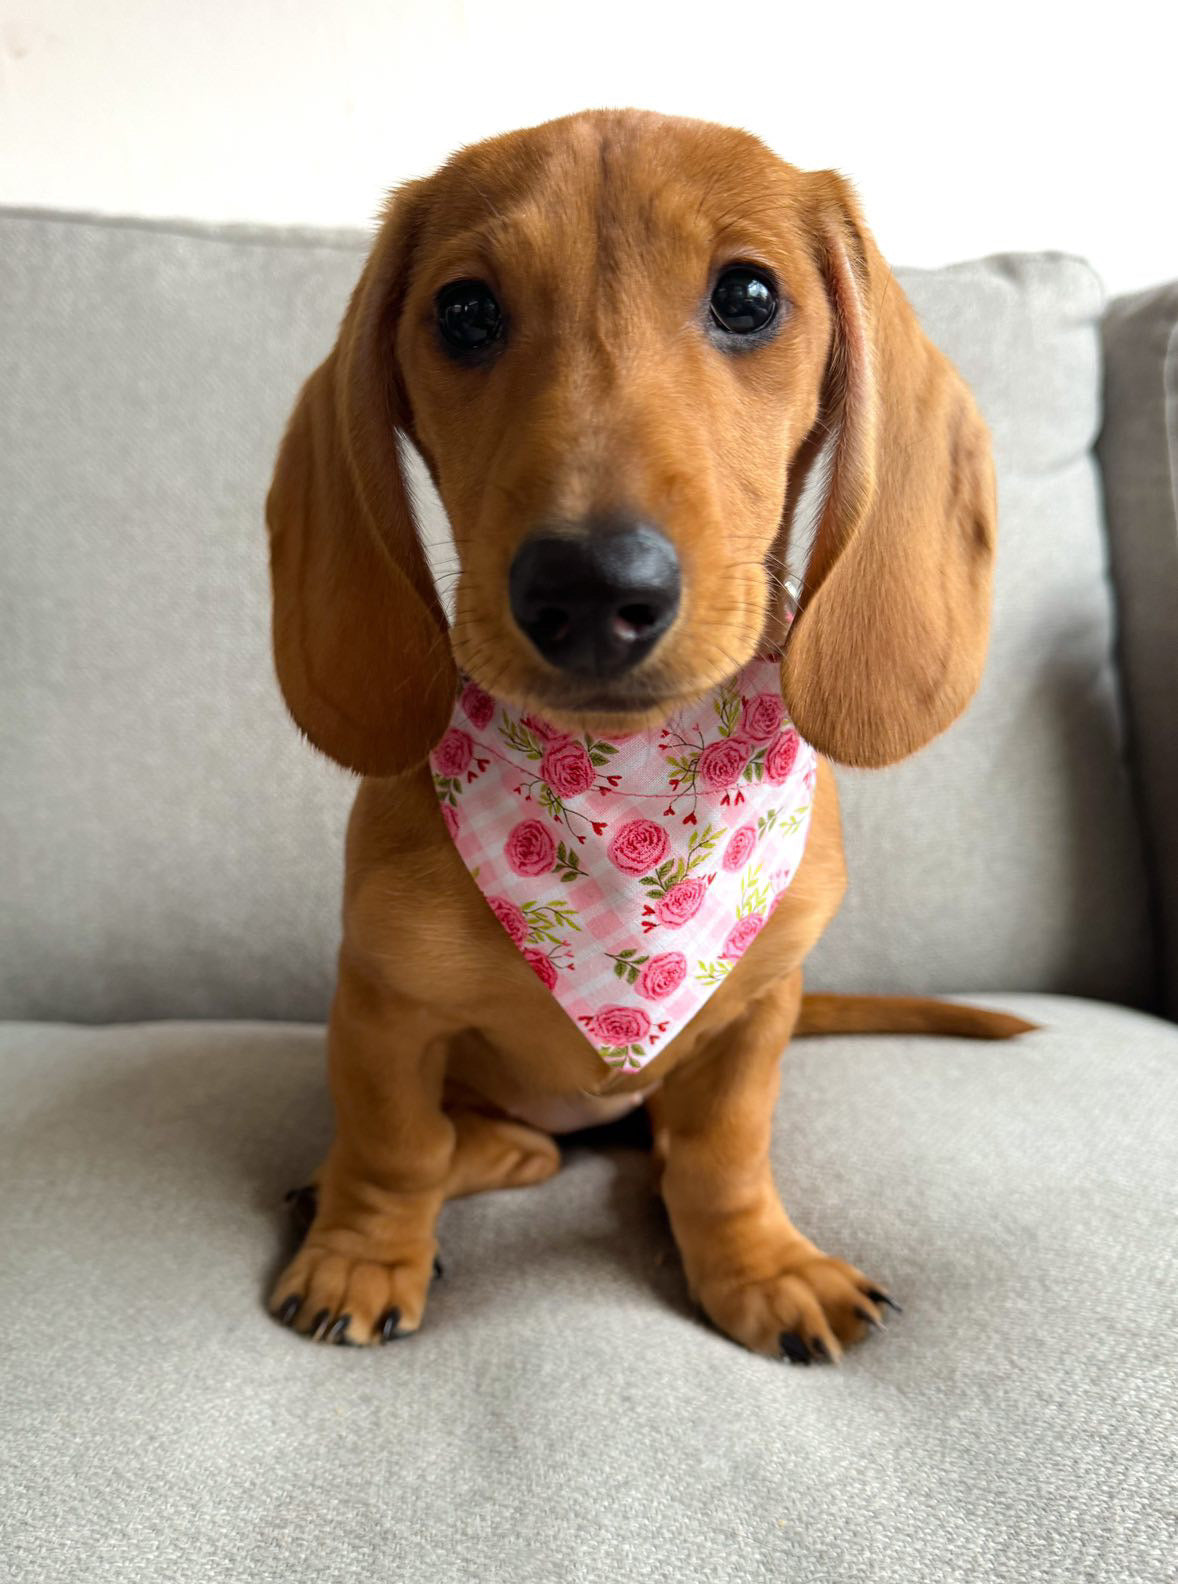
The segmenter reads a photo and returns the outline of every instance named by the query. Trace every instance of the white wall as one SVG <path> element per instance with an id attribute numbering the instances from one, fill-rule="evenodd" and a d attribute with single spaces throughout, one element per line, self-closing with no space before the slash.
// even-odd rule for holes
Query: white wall
<path id="1" fill-rule="evenodd" d="M 810 0 L 805 6 L 765 0 L 629 0 L 548 0 L 11 0 L 0 0 L 0 203 L 172 216 L 354 224 L 370 219 L 386 186 L 432 168 L 456 144 L 589 105 L 626 103 L 747 125 L 798 165 L 839 167 L 856 179 L 883 250 L 896 262 L 924 265 L 1005 248 L 1055 248 L 1086 254 L 1116 292 L 1178 275 L 1177 116 L 1178 3 L 1168 0 L 1084 6 L 998 0 Z"/>

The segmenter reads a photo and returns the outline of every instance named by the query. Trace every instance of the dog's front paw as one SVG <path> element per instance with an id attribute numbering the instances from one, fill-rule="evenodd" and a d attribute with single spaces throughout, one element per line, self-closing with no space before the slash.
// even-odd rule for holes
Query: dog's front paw
<path id="1" fill-rule="evenodd" d="M 312 1234 L 276 1282 L 269 1309 L 281 1323 L 314 1340 L 341 1345 L 378 1345 L 407 1337 L 420 1328 L 431 1277 L 439 1269 L 432 1244 L 392 1263 L 364 1256 L 353 1233 L 346 1236 L 348 1248 L 333 1247 L 330 1233 L 320 1241 Z"/>
<path id="2" fill-rule="evenodd" d="M 884 1329 L 882 1307 L 900 1310 L 894 1299 L 849 1263 L 808 1249 L 804 1254 L 791 1254 L 774 1264 L 772 1274 L 719 1277 L 697 1283 L 697 1298 L 713 1322 L 725 1333 L 752 1350 L 800 1364 L 822 1361 L 839 1362 L 846 1347 L 862 1339 L 871 1328 Z"/>

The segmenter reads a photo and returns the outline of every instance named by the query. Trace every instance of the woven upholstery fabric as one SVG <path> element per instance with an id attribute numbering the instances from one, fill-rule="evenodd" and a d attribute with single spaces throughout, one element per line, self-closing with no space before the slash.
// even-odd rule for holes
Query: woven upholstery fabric
<path id="1" fill-rule="evenodd" d="M 905 1313 L 835 1369 L 797 1369 L 744 1353 L 693 1315 L 643 1152 L 573 1141 L 551 1183 L 457 1202 L 442 1212 L 444 1266 L 419 1337 L 378 1351 L 317 1348 L 276 1326 L 262 1301 L 288 1243 L 282 1191 L 306 1180 L 328 1137 L 320 1029 L 192 1023 L 99 1030 L 13 1025 L 0 1030 L 0 1270 L 0 1576 L 9 1584 L 289 1584 L 293 1580 L 579 1584 L 875 1580 L 875 1584 L 1154 1584 L 1173 1575 L 1177 1429 L 1174 1330 L 1178 1029 L 1138 1013 L 1080 1002 L 1011 996 L 993 999 L 1047 1026 L 1010 1046 L 904 1038 L 800 1041 L 786 1061 L 774 1156 L 784 1199 L 802 1228 L 894 1288 Z"/>
<path id="2" fill-rule="evenodd" d="M 269 660 L 263 501 L 279 433 L 302 379 L 327 350 L 361 263 L 363 238 L 160 228 L 13 215 L 0 219 L 0 675 L 0 841 L 0 1012 L 13 1017 L 100 1020 L 171 1016 L 321 1017 L 328 1005 L 337 935 L 342 832 L 352 784 L 300 742 L 284 713 Z M 1137 829 L 1125 772 L 1111 653 L 1111 604 L 1092 440 L 1099 423 L 1099 286 L 1074 259 L 999 258 L 901 278 L 928 327 L 970 379 L 994 433 L 1002 514 L 994 631 L 987 677 L 966 719 L 915 760 L 882 774 L 843 776 L 852 891 L 814 960 L 813 982 L 845 988 L 1034 987 L 1141 1000 L 1154 976 Z"/>

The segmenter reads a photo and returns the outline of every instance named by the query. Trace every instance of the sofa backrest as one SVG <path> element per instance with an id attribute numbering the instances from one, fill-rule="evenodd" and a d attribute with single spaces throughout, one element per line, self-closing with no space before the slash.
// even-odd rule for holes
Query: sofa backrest
<path id="1" fill-rule="evenodd" d="M 321 1018 L 328 1004 L 336 950 L 343 828 L 353 784 L 300 740 L 281 704 L 269 656 L 268 591 L 262 509 L 275 447 L 298 385 L 329 347 L 365 250 L 362 236 L 153 226 L 9 212 L 0 228 L 0 1016 L 113 1021 L 173 1016 Z M 1101 291 L 1085 265 L 1062 256 L 995 258 L 901 278 L 929 330 L 972 383 L 995 436 L 1002 518 L 993 643 L 985 684 L 966 717 L 926 751 L 896 770 L 841 776 L 852 882 L 849 903 L 815 955 L 811 983 L 850 989 L 1038 988 L 1141 1001 L 1153 974 L 1137 828 L 1122 757 L 1104 537 L 1092 445 L 1099 421 Z"/>

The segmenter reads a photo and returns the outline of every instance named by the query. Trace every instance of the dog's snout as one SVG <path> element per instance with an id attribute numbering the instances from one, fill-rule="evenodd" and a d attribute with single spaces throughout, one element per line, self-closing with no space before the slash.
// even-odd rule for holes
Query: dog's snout
<path id="1" fill-rule="evenodd" d="M 620 674 L 645 657 L 672 622 L 679 605 L 681 579 L 678 556 L 671 542 L 656 528 L 641 522 L 612 520 L 573 535 L 541 534 L 526 539 L 515 556 L 509 572 L 509 599 L 514 620 L 546 660 L 569 673 L 603 678 Z"/>

